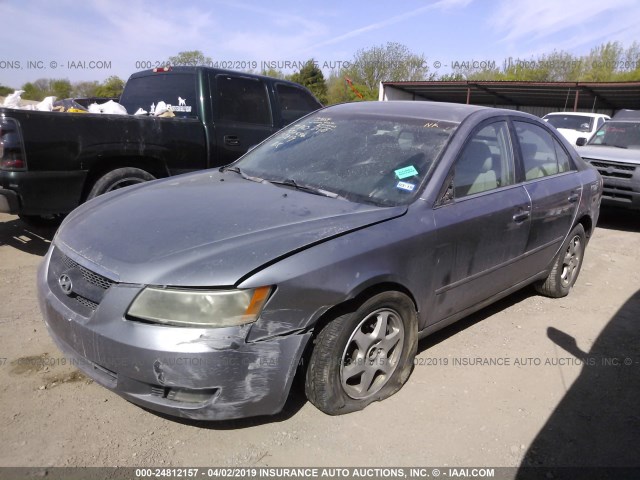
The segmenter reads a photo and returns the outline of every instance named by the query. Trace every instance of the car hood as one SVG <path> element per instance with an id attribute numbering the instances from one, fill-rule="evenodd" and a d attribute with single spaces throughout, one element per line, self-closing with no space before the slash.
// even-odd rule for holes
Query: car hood
<path id="1" fill-rule="evenodd" d="M 320 196 L 270 184 L 247 181 L 234 172 L 209 172 L 186 175 L 132 187 L 101 196 L 75 210 L 65 221 L 56 235 L 54 243 L 71 257 L 98 272 L 119 282 L 143 284 L 185 286 L 232 286 L 263 266 L 308 247 L 358 229 L 403 215 L 408 207 L 379 207 Z"/>
<path id="2" fill-rule="evenodd" d="M 633 164 L 640 165 L 640 149 L 629 149 L 607 146 L 591 145 L 587 145 L 582 147 L 578 147 L 577 150 L 581 157 L 586 160 L 599 160 L 619 162 L 629 163 Z"/>

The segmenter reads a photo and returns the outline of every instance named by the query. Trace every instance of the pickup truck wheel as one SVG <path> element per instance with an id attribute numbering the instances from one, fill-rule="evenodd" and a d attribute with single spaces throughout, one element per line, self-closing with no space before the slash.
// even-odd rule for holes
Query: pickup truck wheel
<path id="1" fill-rule="evenodd" d="M 141 169 L 130 167 L 126 167 L 113 170 L 104 175 L 97 180 L 91 189 L 87 197 L 87 200 L 94 198 L 105 193 L 125 187 L 156 179 L 153 175 Z"/>
<path id="2" fill-rule="evenodd" d="M 586 239 L 583 225 L 577 224 L 569 235 L 556 258 L 549 276 L 544 280 L 534 285 L 539 294 L 554 298 L 560 298 L 566 296 L 575 283 L 580 271 L 583 259 L 586 243 Z"/>
<path id="3" fill-rule="evenodd" d="M 308 400 L 326 414 L 337 415 L 363 409 L 372 402 L 385 399 L 399 390 L 408 378 L 411 372 L 417 348 L 417 317 L 414 304 L 407 296 L 399 292 L 385 292 L 374 296 L 365 302 L 354 312 L 337 317 L 325 326 L 316 337 L 306 374 L 305 390 Z"/>
<path id="4" fill-rule="evenodd" d="M 61 214 L 41 215 L 28 215 L 20 214 L 19 217 L 22 222 L 30 226 L 35 227 L 55 227 L 59 226 L 64 219 L 65 215 Z"/>

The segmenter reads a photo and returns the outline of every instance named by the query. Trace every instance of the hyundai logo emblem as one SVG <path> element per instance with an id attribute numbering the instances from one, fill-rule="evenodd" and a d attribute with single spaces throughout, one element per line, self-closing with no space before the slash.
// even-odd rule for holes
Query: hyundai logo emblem
<path id="1" fill-rule="evenodd" d="M 58 282 L 64 294 L 69 295 L 73 292 L 72 291 L 73 286 L 71 278 L 66 274 L 63 274 L 59 277 Z"/>

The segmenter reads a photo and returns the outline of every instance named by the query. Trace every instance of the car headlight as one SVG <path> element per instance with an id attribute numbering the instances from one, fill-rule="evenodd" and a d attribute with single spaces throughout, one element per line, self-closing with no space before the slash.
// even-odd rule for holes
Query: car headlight
<path id="1" fill-rule="evenodd" d="M 255 322 L 269 296 L 272 287 L 261 287 L 253 289 L 239 290 L 205 290 L 146 287 L 134 300 L 128 310 L 128 316 L 162 324 L 181 326 L 212 328 L 235 326 Z"/>

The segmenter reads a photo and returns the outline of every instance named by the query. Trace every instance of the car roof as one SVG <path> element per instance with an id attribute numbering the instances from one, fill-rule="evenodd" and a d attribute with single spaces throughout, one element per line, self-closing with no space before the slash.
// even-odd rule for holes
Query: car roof
<path id="1" fill-rule="evenodd" d="M 640 111 L 624 109 L 619 111 L 614 115 L 613 119 L 623 121 L 621 120 L 630 121 L 640 121 Z"/>
<path id="2" fill-rule="evenodd" d="M 593 118 L 602 117 L 609 117 L 608 115 L 604 114 L 585 112 L 578 112 L 567 111 L 563 112 L 554 112 L 546 114 L 543 118 L 550 116 L 571 115 L 589 117 Z"/>
<path id="3" fill-rule="evenodd" d="M 514 114 L 534 118 L 530 115 L 515 111 L 482 106 L 443 102 L 423 101 L 408 101 L 370 101 L 345 103 L 328 107 L 331 111 L 355 114 L 392 116 L 446 121 L 460 123 L 471 115 L 477 112 L 498 115 L 510 115 Z"/>

